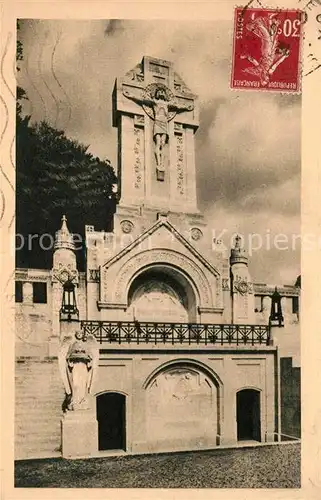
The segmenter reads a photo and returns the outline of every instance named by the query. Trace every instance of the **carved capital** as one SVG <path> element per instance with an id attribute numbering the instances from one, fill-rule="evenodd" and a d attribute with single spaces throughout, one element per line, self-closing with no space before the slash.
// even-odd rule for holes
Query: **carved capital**
<path id="1" fill-rule="evenodd" d="M 222 281 L 222 287 L 223 291 L 229 291 L 230 289 L 230 280 L 227 278 L 223 278 Z"/>
<path id="2" fill-rule="evenodd" d="M 58 267 L 57 267 L 52 270 L 52 280 L 54 281 L 58 281 L 62 284 L 64 284 L 68 281 L 70 281 L 75 284 L 77 284 L 79 278 L 77 269 L 71 267 L 71 265 L 65 265 L 59 262 Z"/>

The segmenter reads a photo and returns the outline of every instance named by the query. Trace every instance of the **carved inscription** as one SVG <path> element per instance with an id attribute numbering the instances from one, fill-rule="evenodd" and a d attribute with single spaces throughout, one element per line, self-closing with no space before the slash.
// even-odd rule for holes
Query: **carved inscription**
<path id="1" fill-rule="evenodd" d="M 135 127 L 134 130 L 134 186 L 137 190 L 142 188 L 143 179 L 144 161 L 144 137 L 143 130 L 139 127 Z"/>
<path id="2" fill-rule="evenodd" d="M 185 193 L 185 185 L 184 164 L 184 159 L 185 161 L 184 154 L 184 140 L 183 135 L 177 134 L 175 134 L 176 140 L 176 160 L 177 182 L 177 191 L 180 195 L 184 195 Z"/>

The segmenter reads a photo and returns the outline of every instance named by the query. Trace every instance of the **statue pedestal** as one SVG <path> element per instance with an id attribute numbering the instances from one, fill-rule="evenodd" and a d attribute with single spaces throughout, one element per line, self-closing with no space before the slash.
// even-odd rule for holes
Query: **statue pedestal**
<path id="1" fill-rule="evenodd" d="M 89 457 L 97 454 L 98 448 L 98 424 L 95 413 L 91 410 L 78 410 L 74 411 L 69 411 L 65 413 L 61 421 L 62 441 L 62 456 L 65 458 L 76 458 Z"/>

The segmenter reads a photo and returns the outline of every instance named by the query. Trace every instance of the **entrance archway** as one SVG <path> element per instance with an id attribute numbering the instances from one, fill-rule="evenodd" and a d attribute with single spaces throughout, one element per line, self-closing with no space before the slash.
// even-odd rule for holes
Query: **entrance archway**
<path id="1" fill-rule="evenodd" d="M 98 425 L 98 450 L 115 450 L 119 449 L 126 450 L 126 398 L 123 394 L 115 392 L 107 392 L 97 396 L 96 401 L 96 405 Z"/>
<path id="2" fill-rule="evenodd" d="M 260 406 L 260 391 L 253 389 L 244 389 L 237 392 L 237 438 L 239 441 L 244 440 L 252 440 L 261 441 L 261 429 Z"/>
<path id="3" fill-rule="evenodd" d="M 161 266 L 157 265 L 146 269 L 139 274 L 133 281 L 129 289 L 128 296 L 129 311 L 132 315 L 134 320 L 142 322 L 181 323 L 196 322 L 196 298 L 195 293 L 191 285 L 184 275 L 175 269 L 165 265 Z"/>

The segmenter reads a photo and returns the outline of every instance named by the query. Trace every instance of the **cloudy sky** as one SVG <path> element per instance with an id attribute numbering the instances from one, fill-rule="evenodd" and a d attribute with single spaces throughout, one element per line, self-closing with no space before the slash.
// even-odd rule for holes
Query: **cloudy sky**
<path id="1" fill-rule="evenodd" d="M 53 126 L 64 130 L 68 136 L 90 145 L 90 152 L 102 158 L 108 158 L 116 168 L 117 135 L 111 124 L 111 95 L 115 79 L 134 67 L 146 55 L 163 58 L 173 62 L 177 71 L 192 91 L 200 97 L 200 124 L 196 141 L 196 161 L 199 208 L 204 211 L 212 228 L 218 235 L 224 230 L 223 241 L 229 247 L 232 233 L 239 231 L 248 241 L 254 233 L 260 233 L 264 247 L 258 251 L 253 249 L 250 268 L 255 281 L 270 283 L 293 283 L 300 272 L 300 252 L 298 239 L 294 237 L 300 233 L 300 127 L 301 97 L 251 91 L 236 92 L 229 89 L 232 46 L 232 27 L 230 21 L 196 21 L 192 22 L 120 20 L 76 21 L 54 20 L 23 20 L 19 36 L 24 46 L 24 61 L 20 64 L 19 83 L 27 92 L 29 99 L 24 108 L 25 113 L 30 114 L 33 121 L 46 120 Z M 253 247 L 259 243 L 259 236 L 252 236 Z"/>

